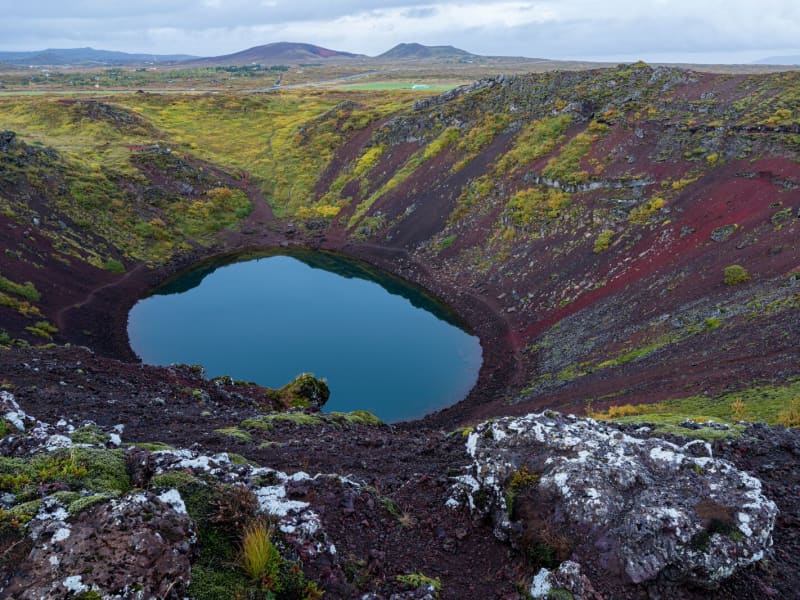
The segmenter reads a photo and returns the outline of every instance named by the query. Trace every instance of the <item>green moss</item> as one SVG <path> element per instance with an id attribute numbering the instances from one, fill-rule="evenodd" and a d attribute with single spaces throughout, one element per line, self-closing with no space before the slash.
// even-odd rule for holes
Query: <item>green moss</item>
<path id="1" fill-rule="evenodd" d="M 240 220 L 248 216 L 252 209 L 251 204 L 243 190 L 220 187 L 207 191 L 204 197 L 193 202 L 187 206 L 180 206 L 171 211 L 170 216 L 178 231 L 186 236 L 193 237 L 215 232 L 231 227 Z"/>
<path id="2" fill-rule="evenodd" d="M 350 413 L 336 412 L 329 413 L 328 417 L 335 420 L 342 420 L 348 424 L 378 426 L 383 425 L 383 421 L 368 411 L 360 410 L 349 412 Z"/>
<path id="3" fill-rule="evenodd" d="M 353 178 L 359 178 L 366 174 L 375 167 L 385 151 L 385 146 L 379 145 L 368 149 L 358 160 L 353 170 L 352 175 Z M 340 187 L 344 187 L 343 183 Z"/>
<path id="4" fill-rule="evenodd" d="M 31 484 L 36 478 L 36 470 L 32 465 L 30 460 L 26 460 L 21 458 L 5 457 L 0 457 L 0 491 L 9 491 L 15 494 L 23 486 Z"/>
<path id="5" fill-rule="evenodd" d="M 381 420 L 367 411 L 354 411 L 349 413 L 333 412 L 328 414 L 320 413 L 289 412 L 264 415 L 242 421 L 241 426 L 247 429 L 256 429 L 266 431 L 271 431 L 277 423 L 283 422 L 305 427 L 327 425 L 338 427 L 345 425 L 365 425 L 378 426 L 384 424 Z"/>
<path id="6" fill-rule="evenodd" d="M 125 444 L 130 447 L 136 447 L 144 449 L 150 452 L 167 451 L 174 451 L 176 448 L 170 445 L 164 443 L 158 442 L 138 442 L 134 443 Z"/>
<path id="7" fill-rule="evenodd" d="M 426 587 L 433 591 L 434 594 L 437 598 L 442 588 L 440 579 L 427 576 L 421 573 L 410 573 L 412 574 L 398 575 L 396 577 L 396 581 L 401 584 L 407 587 L 415 590 L 421 587 Z"/>
<path id="8" fill-rule="evenodd" d="M 291 382 L 276 391 L 284 406 L 298 408 L 307 408 L 311 406 L 322 406 L 328 399 L 330 395 L 330 391 L 325 380 L 316 378 L 311 373 L 304 373 L 299 375 Z"/>
<path id="9" fill-rule="evenodd" d="M 92 506 L 106 502 L 114 498 L 119 497 L 119 493 L 109 492 L 101 494 L 96 494 L 81 497 L 67 504 L 67 511 L 70 516 L 75 516 Z"/>
<path id="10" fill-rule="evenodd" d="M 180 489 L 183 487 L 196 484 L 203 484 L 200 480 L 187 472 L 179 471 L 171 471 L 156 475 L 150 480 L 150 486 L 156 490 Z"/>
<path id="11" fill-rule="evenodd" d="M 638 359 L 643 358 L 675 340 L 671 337 L 665 337 L 644 346 L 627 351 L 611 359 L 601 362 L 595 366 L 598 369 L 619 366 Z"/>
<path id="12" fill-rule="evenodd" d="M 126 270 L 124 264 L 118 260 L 111 258 L 102 263 L 103 269 L 113 273 L 124 273 Z"/>
<path id="13" fill-rule="evenodd" d="M 552 569 L 556 568 L 559 563 L 556 550 L 553 546 L 540 541 L 536 541 L 529 544 L 524 551 L 525 557 L 529 565 L 535 570 L 543 568 Z"/>
<path id="14" fill-rule="evenodd" d="M 744 539 L 743 535 L 733 523 L 727 519 L 714 518 L 710 520 L 709 524 L 704 530 L 700 531 L 693 536 L 690 541 L 689 546 L 693 551 L 703 552 L 707 551 L 712 539 L 713 534 L 722 535 L 734 541 L 739 542 Z"/>
<path id="15" fill-rule="evenodd" d="M 59 491 L 59 492 L 52 493 L 50 497 L 55 499 L 59 501 L 63 505 L 67 506 L 76 500 L 80 499 L 82 496 L 79 492 L 73 491 Z"/>
<path id="16" fill-rule="evenodd" d="M 108 442 L 109 437 L 100 430 L 100 428 L 95 425 L 87 425 L 78 429 L 76 429 L 69 437 L 75 444 L 104 445 Z"/>
<path id="17" fill-rule="evenodd" d="M 280 422 L 291 423 L 300 426 L 308 426 L 321 425 L 324 421 L 320 416 L 301 412 L 292 412 L 290 413 L 281 413 L 262 416 L 245 420 L 241 424 L 242 427 L 250 429 L 272 430 L 276 422 Z"/>
<path id="18" fill-rule="evenodd" d="M 29 522 L 37 513 L 43 502 L 42 498 L 17 504 L 7 511 L 11 517 L 23 523 Z"/>
<path id="19" fill-rule="evenodd" d="M 0 306 L 4 306 L 15 310 L 22 315 L 26 317 L 33 316 L 41 317 L 42 315 L 40 310 L 37 306 L 29 304 L 29 302 L 12 297 L 4 293 L 0 292 Z M 14 340 L 11 340 L 7 333 L 3 337 L 4 341 L 4 345 L 8 345 Z"/>
<path id="20" fill-rule="evenodd" d="M 199 600 L 229 600 L 233 598 L 247 598 L 253 590 L 250 582 L 244 574 L 232 569 L 218 569 L 213 566 L 196 563 L 192 565 L 191 582 L 188 591 L 190 596 Z"/>
<path id="21" fill-rule="evenodd" d="M 0 419 L 0 439 L 1 439 L 11 434 L 19 433 L 19 430 L 11 423 L 3 419 Z"/>
<path id="22" fill-rule="evenodd" d="M 252 442 L 252 436 L 250 433 L 235 426 L 230 427 L 217 429 L 214 431 L 217 433 L 228 436 L 241 441 L 248 442 Z"/>
<path id="23" fill-rule="evenodd" d="M 33 334 L 46 339 L 52 339 L 52 335 L 58 332 L 58 328 L 46 321 L 39 321 L 33 325 L 25 327 L 26 330 Z"/>
<path id="24" fill-rule="evenodd" d="M 548 591 L 547 600 L 574 600 L 574 595 L 566 589 L 558 588 L 553 588 Z"/>
<path id="25" fill-rule="evenodd" d="M 0 290 L 9 293 L 19 296 L 31 302 L 39 302 L 41 299 L 41 295 L 34 285 L 30 281 L 23 284 L 16 283 L 1 275 L 0 276 Z"/>
<path id="26" fill-rule="evenodd" d="M 457 236 L 453 234 L 446 237 L 441 240 L 437 245 L 438 250 L 441 251 L 451 247 L 457 239 Z"/>
<path id="27" fill-rule="evenodd" d="M 439 155 L 446 148 L 453 145 L 459 140 L 461 133 L 459 129 L 455 127 L 448 127 L 435 139 L 426 146 L 423 153 L 423 160 L 429 160 Z"/>
<path id="28" fill-rule="evenodd" d="M 95 491 L 124 493 L 130 490 L 131 486 L 126 467 L 125 454 L 123 450 L 105 450 L 86 448 L 76 448 L 74 452 L 76 461 L 87 469 L 87 474 L 83 482 L 86 488 Z"/>
<path id="29" fill-rule="evenodd" d="M 89 481 L 91 465 L 80 454 L 80 449 L 72 448 L 49 453 L 44 453 L 24 458 L 0 458 L 0 490 L 10 491 L 25 498 L 37 493 L 38 486 L 44 483 L 57 482 L 62 483 L 73 489 L 79 489 L 93 483 Z"/>
<path id="30" fill-rule="evenodd" d="M 260 466 L 255 462 L 248 459 L 242 455 L 230 452 L 227 452 L 228 457 L 234 465 L 242 465 L 249 464 L 255 466 Z"/>
<path id="31" fill-rule="evenodd" d="M 780 423 L 781 416 L 800 395 L 800 381 L 794 380 L 782 386 L 774 385 L 759 386 L 721 394 L 713 397 L 697 396 L 666 400 L 658 403 L 624 407 L 631 409 L 624 411 L 625 416 L 610 417 L 605 414 L 593 414 L 594 418 L 609 419 L 625 423 L 650 423 L 656 426 L 657 432 L 707 439 L 715 439 L 738 435 L 745 427 L 736 423 L 741 415 L 734 413 L 738 410 L 746 412 L 748 420 L 762 422 L 775 425 Z M 719 431 L 709 428 L 694 430 L 687 429 L 679 426 L 686 419 L 702 422 L 711 420 L 729 425 L 731 429 L 727 431 Z"/>

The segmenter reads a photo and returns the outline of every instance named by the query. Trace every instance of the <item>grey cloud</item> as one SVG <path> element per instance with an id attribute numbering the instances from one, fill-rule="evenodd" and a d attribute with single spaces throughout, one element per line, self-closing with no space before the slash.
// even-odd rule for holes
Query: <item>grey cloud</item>
<path id="1" fill-rule="evenodd" d="M 800 4 L 793 0 L 703 0 L 641 0 L 637 4 L 615 0 L 600 3 L 589 0 L 482 0 L 435 1 L 405 0 L 343 0 L 339 2 L 298 0 L 140 0 L 122 3 L 94 0 L 32 0 L 28 2 L 0 0 L 0 50 L 26 50 L 57 46 L 92 46 L 129 51 L 170 53 L 181 52 L 210 55 L 236 51 L 249 46 L 283 40 L 312 42 L 342 50 L 376 54 L 401 41 L 455 45 L 476 53 L 560 58 L 622 55 L 723 52 L 800 50 Z M 459 10 L 484 11 L 488 17 L 498 11 L 507 17 L 467 23 L 459 19 Z M 548 17 L 537 20 L 530 16 L 538 8 Z"/>

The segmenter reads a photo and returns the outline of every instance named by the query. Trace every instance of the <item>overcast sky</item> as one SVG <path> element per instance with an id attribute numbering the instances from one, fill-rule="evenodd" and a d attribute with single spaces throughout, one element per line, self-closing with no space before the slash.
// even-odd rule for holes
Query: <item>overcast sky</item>
<path id="1" fill-rule="evenodd" d="M 800 54 L 800 0 L 548 0 L 533 2 L 510 0 L 469 0 L 429 2 L 417 0 L 123 0 L 0 0 L 0 50 L 29 50 L 83 46 L 131 52 L 181 53 L 210 56 L 234 52 L 248 47 L 278 41 L 308 42 L 339 50 L 375 55 L 402 41 L 436 45 L 451 44 L 477 54 L 576 59 L 711 62 L 749 62 L 772 55 Z"/>

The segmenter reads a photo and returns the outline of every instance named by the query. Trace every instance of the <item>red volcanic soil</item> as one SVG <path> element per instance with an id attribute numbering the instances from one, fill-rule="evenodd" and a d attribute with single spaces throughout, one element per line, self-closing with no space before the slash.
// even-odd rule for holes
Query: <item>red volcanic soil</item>
<path id="1" fill-rule="evenodd" d="M 671 207 L 679 214 L 668 227 L 645 237 L 625 254 L 614 257 L 616 263 L 626 263 L 625 269 L 617 270 L 618 264 L 610 265 L 606 272 L 600 271 L 598 277 L 608 283 L 595 291 L 584 294 L 566 307 L 549 315 L 523 331 L 522 337 L 529 338 L 550 327 L 567 316 L 655 274 L 676 272 L 687 266 L 697 267 L 710 253 L 712 259 L 724 266 L 730 264 L 733 257 L 708 252 L 709 247 L 715 244 L 710 237 L 716 228 L 732 225 L 746 233 L 761 225 L 768 210 L 777 200 L 775 178 L 797 176 L 797 164 L 783 159 L 773 159 L 754 162 L 738 161 L 727 165 L 677 199 Z M 788 251 L 767 262 L 759 260 L 767 269 L 761 272 L 765 278 L 790 272 L 796 257 Z M 800 206 L 800 190 L 791 190 L 780 195 L 781 206 Z M 755 252 L 746 250 L 736 254 L 736 260 L 747 261 Z M 777 234 L 773 243 L 778 245 L 782 241 L 791 244 L 794 240 Z M 692 233 L 681 236 L 683 228 L 690 228 Z M 743 172 L 753 173 L 753 177 L 742 177 Z M 757 252 L 763 251 L 757 246 L 749 246 Z"/>

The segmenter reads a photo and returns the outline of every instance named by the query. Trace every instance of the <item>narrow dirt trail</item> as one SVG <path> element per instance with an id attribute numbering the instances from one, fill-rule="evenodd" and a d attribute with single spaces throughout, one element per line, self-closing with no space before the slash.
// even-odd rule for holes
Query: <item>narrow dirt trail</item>
<path id="1" fill-rule="evenodd" d="M 252 206 L 252 210 L 250 214 L 243 222 L 243 226 L 264 226 L 277 221 L 274 213 L 269 203 L 257 185 L 248 182 L 244 187 Z"/>
<path id="2" fill-rule="evenodd" d="M 146 268 L 145 263 L 140 263 L 131 270 L 125 273 L 125 275 L 115 280 L 96 287 L 91 290 L 83 300 L 63 307 L 57 311 L 54 319 L 59 330 L 63 332 L 64 324 L 64 316 L 68 311 L 81 308 L 92 302 L 98 293 L 104 290 L 113 288 L 122 284 L 139 272 Z"/>

